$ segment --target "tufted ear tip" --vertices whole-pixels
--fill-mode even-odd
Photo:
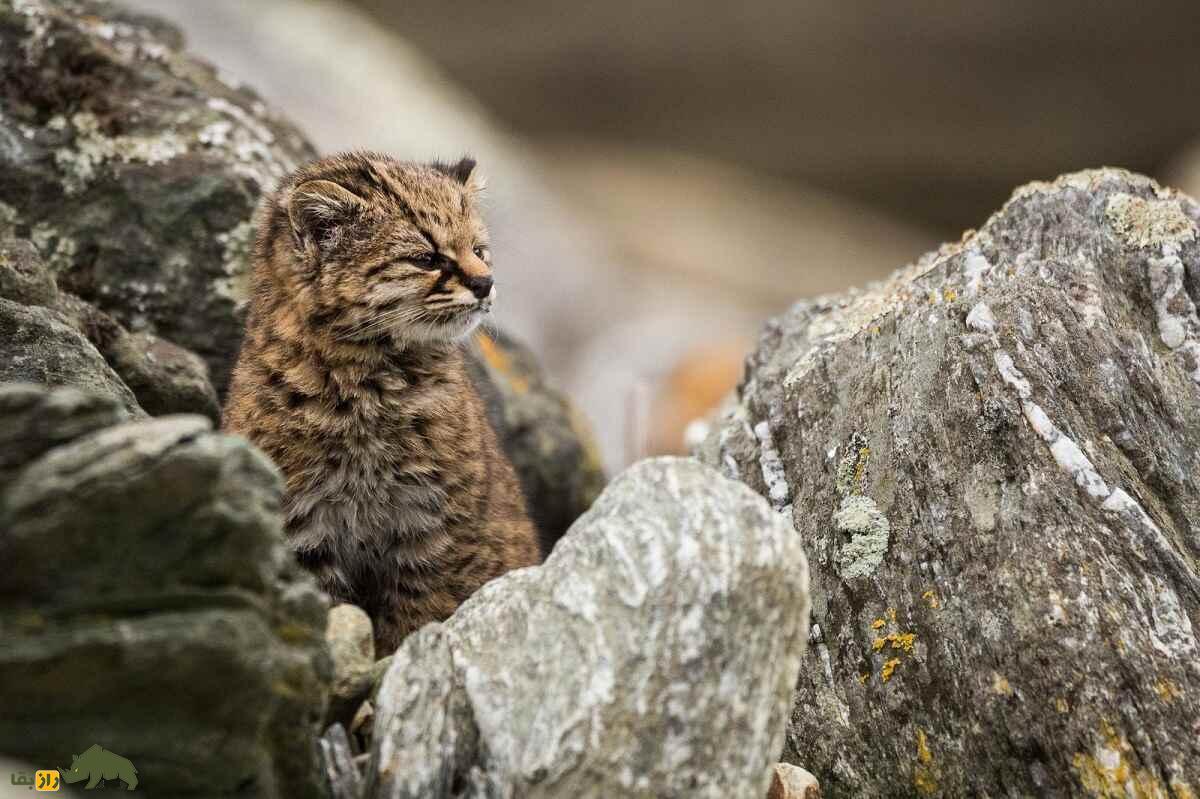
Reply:
[[[448,164],[440,162],[434,162],[433,167],[444,174],[454,179],[463,185],[467,185],[477,165],[476,160],[469,156],[464,156],[456,163],[452,164]]]

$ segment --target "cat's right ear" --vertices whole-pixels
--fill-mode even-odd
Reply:
[[[287,210],[293,233],[298,246],[303,248],[306,242],[311,242],[321,248],[333,240],[339,227],[351,221],[368,207],[366,201],[339,184],[326,180],[309,180],[295,187],[288,197]]]

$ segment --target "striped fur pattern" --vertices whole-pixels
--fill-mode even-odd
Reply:
[[[248,438],[272,457],[286,478],[285,521],[289,544],[333,598],[362,606],[374,619],[378,646],[390,653],[411,630],[445,618],[482,584],[504,572],[539,561],[536,539],[515,474],[486,418],[482,401],[468,378],[459,342],[477,326],[495,299],[486,231],[476,207],[478,188],[468,158],[454,165],[405,163],[367,152],[328,157],[298,170],[258,210],[251,307],[243,346],[231,383],[224,415],[225,428]]]

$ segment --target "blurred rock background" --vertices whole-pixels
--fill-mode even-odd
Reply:
[[[763,320],[798,298],[866,283],[983,221],[1017,184],[1088,166],[1111,164],[1146,172],[1200,195],[1200,72],[1193,45],[1200,30],[1200,4],[1184,0],[1096,4],[1083,1],[937,4],[756,0],[744,3],[592,3],[539,0],[439,2],[435,0],[255,0],[127,0],[127,5],[168,16],[185,30],[192,50],[254,85],[324,151],[366,146],[417,159],[474,152],[487,172],[501,292],[499,323],[524,338],[590,418],[611,467],[651,452],[679,451],[687,422],[710,407],[738,380],[742,356]]]

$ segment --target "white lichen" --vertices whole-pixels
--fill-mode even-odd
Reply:
[[[99,120],[91,112],[78,112],[69,119],[74,131],[72,146],[59,148],[55,153],[55,161],[62,175],[63,190],[68,195],[76,195],[85,190],[97,176],[99,167],[110,161],[117,160],[127,163],[161,164],[187,152],[188,148],[182,137],[171,131],[146,136],[128,135],[110,137],[101,132]]]
[[[1163,245],[1163,257],[1148,259],[1148,275],[1152,300],[1160,339],[1167,348],[1182,355],[1190,361],[1184,364],[1192,380],[1200,384],[1200,317],[1195,306],[1184,285],[1185,267],[1173,245]]]
[[[838,554],[839,570],[843,578],[867,577],[873,574],[882,561],[887,550],[890,534],[890,522],[871,497],[859,494],[844,497],[833,519],[835,527],[842,533],[850,536],[850,540],[842,544]]]
[[[1147,199],[1123,193],[1116,193],[1110,196],[1106,206],[1106,216],[1114,229],[1129,245],[1140,248],[1177,245],[1193,240],[1196,236],[1196,227],[1183,211],[1177,199]]]
[[[756,424],[753,431],[760,444],[760,465],[764,482],[768,490],[768,496],[775,511],[783,511],[790,501],[790,489],[787,483],[783,462],[775,446],[770,428],[766,420]]]
[[[992,266],[983,255],[975,251],[971,251],[965,257],[963,266],[964,292],[967,298],[975,297],[981,287],[984,276],[991,272]]]
[[[996,323],[993,315],[988,305],[984,303],[980,302],[973,307],[966,317],[966,324],[968,328],[977,332],[990,334],[995,331]]]

